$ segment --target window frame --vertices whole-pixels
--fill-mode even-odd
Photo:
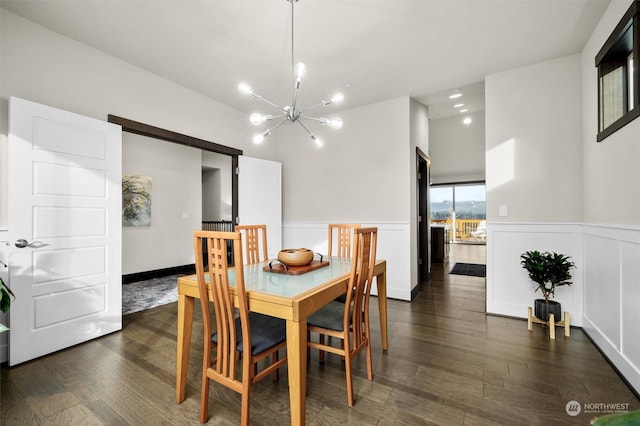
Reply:
[[[634,0],[625,14],[595,57],[595,65],[597,69],[598,111],[598,125],[597,142],[600,142],[636,118],[640,115],[640,83],[639,79],[640,57],[640,0]],[[627,51],[625,57],[633,56],[633,68],[631,73],[627,62],[622,73],[624,79],[621,96],[627,111],[603,129],[603,95],[602,86],[603,76],[611,72],[612,66],[616,59],[621,57],[621,48],[623,52]],[[622,37],[631,29],[631,50],[624,49]],[[633,90],[631,94],[628,89]]]

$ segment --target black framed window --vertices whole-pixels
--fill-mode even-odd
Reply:
[[[595,63],[598,70],[598,129],[597,142],[601,141],[640,115],[640,86],[639,82],[640,42],[640,0],[635,0],[596,56]]]

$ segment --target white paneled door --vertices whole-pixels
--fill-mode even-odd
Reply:
[[[239,181],[238,185],[239,191],[238,198],[239,224],[266,224],[268,241],[269,258],[275,258],[282,247],[282,214],[281,163],[243,156],[239,156]]]
[[[9,230],[10,251],[9,281],[16,298],[10,310],[9,365],[14,365],[122,329],[121,269],[121,181],[122,147],[120,126],[12,97],[9,102]]]

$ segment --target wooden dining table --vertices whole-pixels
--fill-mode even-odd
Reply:
[[[324,257],[330,265],[299,275],[283,274],[263,270],[267,262],[244,266],[244,277],[250,310],[286,320],[287,348],[287,357],[291,420],[291,425],[305,425],[306,411],[307,317],[337,297],[346,293],[351,264],[351,258],[335,257]],[[178,318],[177,345],[176,402],[181,403],[185,398],[193,319],[194,301],[200,297],[196,275],[178,277]],[[374,273],[376,277],[377,295],[383,351],[388,349],[387,326],[386,260],[376,260]],[[233,269],[229,270],[229,278],[232,285],[235,280]]]

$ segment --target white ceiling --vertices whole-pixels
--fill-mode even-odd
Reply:
[[[447,97],[453,88],[463,89],[470,112],[484,109],[484,90],[482,82],[486,75],[580,52],[610,0],[302,0],[295,4],[295,60],[305,62],[308,68],[298,102],[300,108],[312,105],[340,90],[346,95],[345,103],[334,109],[352,108],[388,99],[409,95],[428,105],[431,118],[442,118],[456,113]],[[0,0],[2,7],[25,18],[243,111],[271,111],[237,91],[238,82],[247,81],[257,92],[281,105],[290,103],[292,81],[291,70],[291,3],[285,0]]]

